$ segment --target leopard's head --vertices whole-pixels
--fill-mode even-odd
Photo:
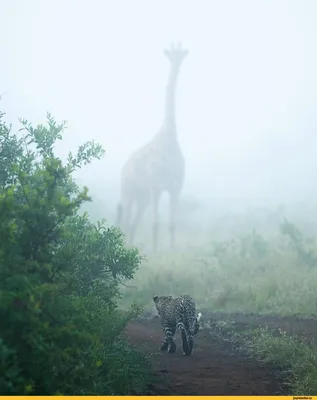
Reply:
[[[173,297],[171,296],[173,295],[165,296],[161,296],[153,295],[153,300],[154,302],[159,315],[160,315],[162,307],[163,307],[171,301]]]

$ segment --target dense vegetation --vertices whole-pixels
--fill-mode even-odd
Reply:
[[[65,164],[54,154],[54,144],[61,139],[66,123],[57,124],[51,116],[47,115],[47,124],[34,127],[26,120],[21,120],[22,128],[19,134],[14,134],[0,113],[0,346],[0,394],[20,395],[24,394],[105,395],[141,393],[147,382],[148,361],[136,351],[127,345],[120,335],[127,321],[139,311],[134,306],[124,315],[117,309],[117,302],[120,296],[120,280],[132,279],[141,261],[138,249],[125,247],[124,238],[117,228],[106,226],[104,221],[93,225],[87,213],[80,213],[80,206],[89,199],[87,188],[80,190],[71,175],[74,171],[95,159],[100,159],[105,152],[97,143],[89,142],[81,146],[76,155],[70,153]]]

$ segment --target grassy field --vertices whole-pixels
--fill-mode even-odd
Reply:
[[[126,307],[134,301],[143,306],[145,311],[155,313],[152,297],[154,293],[159,295],[189,293],[195,298],[198,309],[204,313],[222,312],[229,315],[237,312],[247,314],[307,317],[315,317],[317,308],[317,246],[315,237],[306,235],[294,225],[286,220],[281,219],[278,224],[275,220],[275,230],[266,229],[266,234],[259,234],[253,228],[246,234],[247,228],[237,233],[232,228],[231,233],[218,235],[221,239],[217,240],[216,229],[208,235],[204,244],[197,232],[193,241],[183,239],[183,245],[178,251],[172,252],[167,249],[155,254],[148,253],[133,282],[123,289],[122,307]],[[285,386],[289,385],[291,393],[310,394],[317,394],[317,346],[311,341],[284,333],[277,335],[265,327],[251,329],[247,335],[239,335],[244,338],[244,348],[260,360],[273,364],[285,372]],[[235,332],[234,340],[238,339]]]
[[[279,317],[292,316],[312,318],[316,317],[317,303],[316,289],[317,285],[317,231],[315,222],[311,217],[314,206],[305,207],[301,205],[289,213],[280,208],[274,211],[266,210],[248,210],[244,213],[231,213],[221,218],[201,217],[183,218],[179,223],[178,248],[173,252],[168,249],[167,218],[163,216],[161,231],[161,250],[154,255],[150,250],[151,219],[146,218],[138,233],[137,246],[145,253],[145,259],[135,277],[124,289],[120,307],[127,308],[134,300],[147,312],[155,314],[152,298],[153,294],[159,295],[188,293],[195,298],[198,309],[206,315],[217,312],[222,312],[229,316],[236,313],[263,315],[275,315]],[[276,333],[264,326],[251,329],[247,332],[236,331],[234,323],[218,321],[214,329],[224,336],[230,332],[232,340],[263,362],[268,362],[285,372],[285,384],[291,386],[290,393],[301,394],[317,394],[317,346],[310,338],[291,336],[285,332]],[[290,218],[291,222],[284,218]]]
[[[186,248],[174,253],[166,250],[157,254],[148,254],[133,282],[133,288],[124,288],[124,295],[123,302],[129,303],[134,299],[146,308],[151,308],[153,292],[160,294],[173,294],[190,293],[195,299],[200,310],[219,311],[231,313],[236,312],[266,314],[311,316],[316,315],[317,298],[315,294],[317,283],[317,257],[315,241],[294,235],[295,226],[285,222],[281,227],[282,232],[272,238],[267,239],[259,234],[255,233],[220,242],[212,241],[202,246]]]

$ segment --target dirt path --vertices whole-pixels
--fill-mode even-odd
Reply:
[[[193,356],[185,358],[182,354],[180,334],[176,336],[177,349],[175,354],[169,354],[165,352],[160,352],[159,348],[163,339],[163,334],[159,319],[154,319],[131,322],[127,327],[126,336],[130,344],[137,346],[143,351],[151,355],[151,361],[156,381],[151,390],[151,394],[155,395],[269,395],[282,394],[280,386],[274,371],[266,366],[261,365],[245,356],[237,354],[226,344],[216,337],[212,337],[206,330],[202,329],[196,338]]]

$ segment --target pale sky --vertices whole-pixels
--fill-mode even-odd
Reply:
[[[14,121],[21,116],[35,122],[43,122],[47,109],[59,120],[69,120],[69,129],[57,153],[64,155],[84,141],[93,139],[99,141],[108,150],[105,159],[80,172],[82,178],[88,186],[101,185],[101,196],[113,187],[116,192],[119,182],[120,169],[131,152],[151,139],[160,127],[164,110],[164,94],[169,64],[162,51],[174,41],[180,40],[190,53],[182,65],[178,84],[176,102],[179,140],[186,158],[186,181],[184,192],[213,197],[273,198],[277,200],[316,193],[317,145],[317,57],[316,52],[317,30],[317,1],[311,0],[132,0],[86,0],[0,0],[0,44],[1,52],[0,75],[0,92],[9,91],[1,100],[1,109],[7,113],[7,120]]]

